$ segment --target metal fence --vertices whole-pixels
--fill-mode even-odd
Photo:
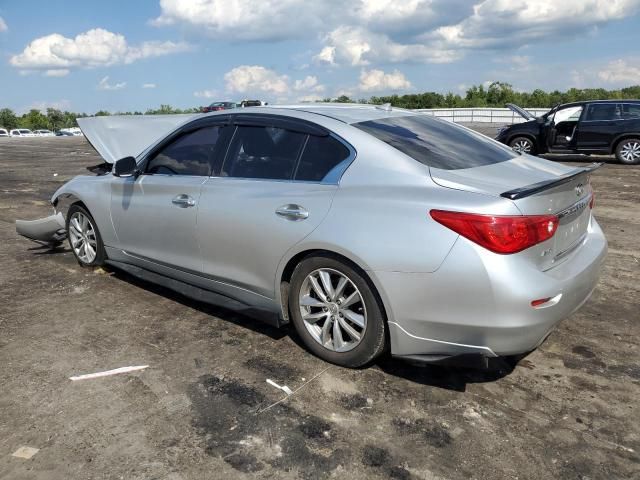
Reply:
[[[440,108],[438,109],[417,109],[416,111],[426,114],[431,115],[456,123],[488,123],[511,124],[525,122],[524,118],[507,108]],[[545,113],[550,109],[532,108],[528,108],[527,111],[536,117]]]

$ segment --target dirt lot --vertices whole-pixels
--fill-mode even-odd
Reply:
[[[120,273],[80,269],[68,248],[51,253],[15,235],[15,218],[36,218],[49,214],[48,198],[59,185],[99,159],[82,138],[0,139],[0,479],[168,479],[245,478],[548,479],[640,479],[640,169],[610,163],[593,175],[597,196],[596,214],[608,237],[611,249],[599,287],[585,307],[562,323],[543,346],[510,371],[490,373],[449,368],[416,366],[387,358],[364,370],[347,370],[324,363],[305,352],[292,332],[275,330],[244,317],[198,303]],[[125,366],[149,364],[147,371],[73,383],[68,376]],[[30,460],[11,456],[21,445],[40,449]],[[266,383],[267,377],[295,391],[290,397]]]

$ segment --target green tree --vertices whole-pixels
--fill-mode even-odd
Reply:
[[[60,110],[53,108],[47,108],[46,115],[47,116],[49,129],[53,130],[57,130],[63,127],[64,118],[64,114]]]
[[[36,109],[31,109],[30,111],[22,116],[20,120],[20,125],[25,128],[33,130],[38,129],[44,129],[48,127],[48,119],[40,110]]]
[[[8,130],[16,128],[18,125],[18,118],[12,110],[8,108],[2,108],[0,111],[0,127]]]

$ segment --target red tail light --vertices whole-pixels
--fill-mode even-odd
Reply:
[[[430,213],[433,219],[468,239],[495,253],[502,254],[512,254],[524,250],[551,238],[557,230],[559,219],[553,215],[515,216],[498,216],[437,210],[431,210]]]
[[[590,202],[589,200],[589,205],[590,209],[593,209],[595,205],[595,193],[592,189],[591,195]]]

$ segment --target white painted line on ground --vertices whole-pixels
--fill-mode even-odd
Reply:
[[[288,395],[290,395],[293,393],[291,389],[289,387],[285,386],[281,386],[276,383],[270,379],[267,379],[266,382],[271,385],[283,391]]]
[[[69,377],[71,381],[76,381],[97,378],[119,374],[142,370],[148,368],[148,365],[144,365],[142,366],[133,366],[123,367],[111,370],[100,372]]]
[[[22,446],[11,455],[14,457],[25,459],[29,459],[33,457],[39,450],[39,449],[31,447],[26,446]]]

